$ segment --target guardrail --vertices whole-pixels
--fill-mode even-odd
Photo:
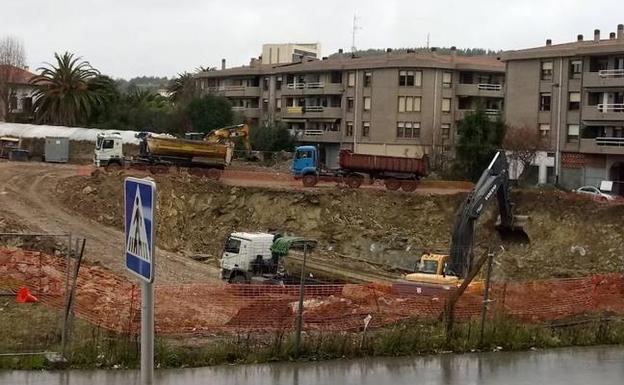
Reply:
[[[303,107],[295,106],[290,106],[286,108],[286,112],[289,114],[299,114],[303,113]]]
[[[599,104],[597,105],[597,109],[601,112],[605,113],[608,112],[624,112],[624,103],[613,103],[609,104],[605,103],[606,104]]]
[[[304,132],[303,132],[305,136],[318,136],[323,135],[324,131],[319,129],[312,129],[310,130],[304,130]]]
[[[624,77],[624,69],[612,69],[608,70],[602,70],[598,71],[599,76],[603,78],[610,77]]]
[[[305,108],[305,112],[322,112],[324,109],[324,107],[322,106],[306,106]]]
[[[501,91],[502,89],[502,85],[500,84],[493,84],[485,83],[481,83],[477,85],[477,86],[479,90],[496,91]]]
[[[291,83],[287,84],[287,88],[290,89],[301,89],[308,88],[306,89],[324,88],[324,83],[322,82],[311,82],[309,83]]]
[[[624,146],[624,137],[596,137],[595,140],[596,145],[601,146],[615,146],[620,147]]]

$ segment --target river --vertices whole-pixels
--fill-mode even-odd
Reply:
[[[624,346],[599,346],[595,347],[554,349],[541,351],[484,353],[459,355],[453,354],[421,357],[399,358],[378,358],[316,362],[207,367],[203,368],[156,370],[155,384],[214,385],[309,385],[335,384],[339,385],[456,385],[519,384],[560,385],[620,385],[624,383]],[[22,385],[134,385],[138,383],[138,371],[118,370],[64,371],[0,371],[0,384]]]

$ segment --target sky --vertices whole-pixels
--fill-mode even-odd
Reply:
[[[31,71],[52,60],[54,52],[69,51],[80,56],[102,72],[116,78],[129,78],[142,75],[171,76],[203,66],[220,66],[221,58],[226,58],[228,67],[248,64],[251,57],[260,56],[262,43],[319,42],[324,56],[343,48],[348,51],[352,45],[353,15],[357,15],[356,45],[357,49],[425,46],[428,33],[431,46],[455,46],[462,48],[517,49],[543,45],[546,38],[552,38],[553,44],[574,41],[579,33],[592,39],[594,28],[601,29],[603,37],[616,30],[617,24],[624,23],[624,6],[620,0],[437,0],[430,1],[368,0],[299,1],[291,0],[220,0],[0,0],[0,37],[15,36],[23,42]]]

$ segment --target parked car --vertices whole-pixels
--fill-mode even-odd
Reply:
[[[621,199],[619,196],[602,191],[594,186],[584,186],[572,191],[576,193],[586,195],[591,198],[595,200],[602,201],[613,201]]]

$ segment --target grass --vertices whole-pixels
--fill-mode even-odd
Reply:
[[[397,325],[370,331],[365,334],[361,332],[309,332],[304,334],[299,359],[318,360],[372,356],[401,356],[455,352],[502,350],[524,350],[532,348],[545,348],[624,343],[624,320],[605,318],[577,320],[547,325],[527,325],[502,316],[488,321],[481,341],[479,322],[457,323],[451,336],[447,337],[444,325],[437,321],[409,320]],[[284,332],[270,333],[246,333],[198,338],[157,338],[155,348],[155,365],[160,368],[173,368],[296,360],[293,334]],[[37,304],[17,305],[0,299],[0,353],[34,351],[60,351],[60,312]],[[75,330],[67,356],[69,366],[75,368],[138,368],[140,347],[137,337],[118,334],[75,320]],[[0,369],[43,369],[56,367],[41,355],[0,357]]]

